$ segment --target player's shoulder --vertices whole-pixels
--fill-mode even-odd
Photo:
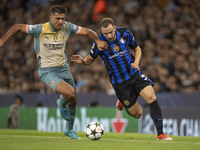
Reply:
[[[65,30],[69,30],[75,33],[78,31],[79,27],[79,26],[75,24],[68,21],[65,21],[64,25],[63,23],[63,27]]]
[[[48,22],[40,24],[42,27],[43,28],[50,28],[50,24],[51,23]]]
[[[47,32],[51,32],[51,31],[53,27],[52,28],[50,22],[48,22],[40,24],[41,26],[40,30],[41,28],[41,32],[42,34]]]
[[[65,21],[63,25],[64,30],[65,29],[69,29],[70,27],[71,25],[72,27],[72,23],[67,21]]]
[[[130,30],[124,27],[116,27],[116,30],[121,33],[128,32],[130,32]]]
[[[103,34],[100,34],[99,37],[100,40],[103,40]]]

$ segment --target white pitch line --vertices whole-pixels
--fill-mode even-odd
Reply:
[[[173,140],[174,141],[149,141],[143,140],[145,141],[141,140],[131,140],[115,139],[100,139],[103,141],[110,141],[125,142],[134,142],[147,143],[151,142],[156,143],[160,143],[160,142],[164,143],[168,143],[183,144],[195,144],[200,145],[200,142],[177,142]],[[43,138],[62,139],[65,137],[63,136],[64,137],[59,137],[43,136],[32,136],[16,135],[0,135],[0,136],[4,136],[17,137],[23,137],[38,138]],[[88,138],[82,138],[79,140],[88,140]]]

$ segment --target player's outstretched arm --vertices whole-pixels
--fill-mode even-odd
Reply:
[[[91,39],[97,43],[97,46],[99,50],[104,50],[109,48],[107,47],[109,47],[107,42],[104,41],[99,39],[96,33],[92,30],[87,28],[81,27],[81,29],[78,34],[82,35],[86,35],[87,36]]]
[[[89,55],[85,58],[81,57],[83,56],[77,55],[73,55],[70,57],[71,61],[78,63],[78,64],[89,65],[93,63],[94,59]]]
[[[26,25],[24,24],[16,24],[14,25],[4,34],[0,40],[0,47],[2,47],[7,40],[17,32],[19,31],[24,32],[26,32]]]

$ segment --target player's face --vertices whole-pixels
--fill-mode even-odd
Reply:
[[[108,27],[104,28],[105,27],[101,27],[102,34],[105,36],[108,41],[112,41],[116,39],[116,35],[115,30],[116,32],[116,26],[114,26],[111,24],[109,24]]]
[[[60,30],[60,28],[61,30],[65,21],[65,14],[63,14],[55,13],[55,14],[50,16],[50,20],[53,27],[56,31]]]

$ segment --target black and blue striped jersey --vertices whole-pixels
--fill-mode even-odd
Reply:
[[[137,47],[137,43],[135,38],[131,32],[127,29],[122,27],[117,27],[116,30],[116,38],[115,40],[111,42],[107,40],[103,34],[102,33],[99,37],[100,39],[105,41],[108,42],[109,46],[109,48],[105,50],[101,51],[98,48],[96,43],[93,43],[93,45],[90,52],[90,56],[93,58],[97,58],[99,54],[101,58],[103,60],[106,67],[109,73],[110,80],[111,84],[121,83],[125,81],[130,79],[133,74],[138,70],[131,68],[131,63],[133,63],[135,59],[131,52],[129,48],[134,49]]]

